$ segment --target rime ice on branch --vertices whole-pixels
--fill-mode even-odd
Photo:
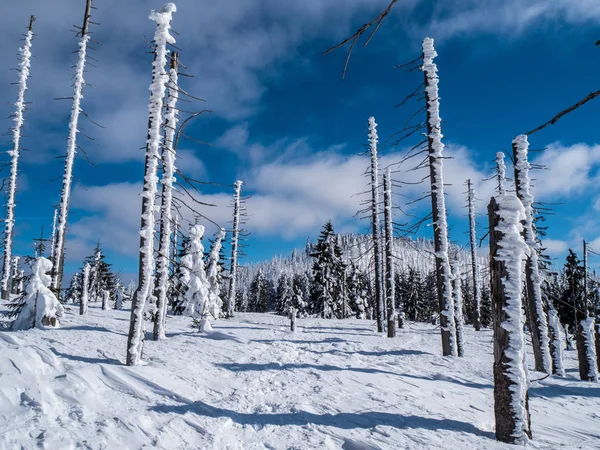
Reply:
[[[382,279],[381,274],[381,256],[379,232],[379,190],[378,167],[378,150],[377,146],[378,142],[377,127],[374,117],[368,118],[368,125],[369,131],[368,136],[370,148],[371,164],[371,168],[370,172],[371,178],[371,191],[372,195],[371,204],[371,224],[373,243],[373,249],[375,296],[377,331],[382,333],[385,328],[384,319],[383,315],[384,311],[383,296],[381,291],[382,287],[381,283]]]
[[[79,44],[78,59],[75,72],[73,102],[69,126],[69,132],[62,185],[61,199],[59,207],[59,214],[56,235],[55,248],[53,253],[54,263],[52,281],[52,286],[59,292],[61,287],[63,274],[65,240],[70,199],[73,167],[77,146],[78,123],[81,110],[81,101],[83,97],[83,89],[85,85],[84,74],[85,69],[87,48],[90,37],[88,33],[92,0],[87,0],[83,25],[81,29],[81,38]]]
[[[139,284],[132,298],[130,327],[127,346],[127,365],[136,365],[141,362],[143,341],[143,314],[152,286],[154,266],[154,238],[155,202],[157,190],[157,170],[161,140],[162,111],[164,98],[169,76],[165,69],[167,61],[167,44],[174,44],[175,40],[170,33],[170,22],[177,7],[172,3],[167,3],[158,11],[152,11],[149,18],[158,24],[154,35],[155,53],[150,91],[148,135],[146,149],[144,182],[142,194],[142,204],[140,236]]]
[[[526,220],[526,210],[516,196],[506,194],[493,199],[489,206],[490,236],[490,268],[494,323],[494,394],[496,429],[496,439],[505,442],[525,444],[531,437],[530,420],[528,406],[528,385],[527,374],[524,362],[525,354],[525,342],[522,294],[523,282],[523,257],[533,252],[522,237],[523,226],[521,222]]]
[[[442,340],[443,356],[457,356],[454,310],[451,283],[451,272],[448,253],[448,231],[444,193],[443,168],[443,154],[444,146],[442,142],[441,121],[439,110],[439,99],[437,67],[433,60],[437,55],[434,47],[432,38],[425,38],[423,42],[423,60],[422,69],[424,73],[425,95],[427,110],[427,127],[433,221],[437,285],[440,311],[440,324]]]
[[[165,338],[165,334],[167,303],[167,294],[169,278],[169,261],[171,238],[172,204],[172,192],[174,180],[176,150],[173,146],[177,123],[178,77],[178,53],[174,52],[171,56],[165,116],[165,131],[164,144],[162,150],[162,161],[163,165],[160,219],[159,246],[156,273],[156,284],[155,293],[157,309],[154,319],[154,331],[153,336],[154,340]]]
[[[25,42],[22,48],[19,49],[19,62],[18,67],[19,75],[17,100],[15,104],[14,127],[12,128],[13,142],[13,149],[7,152],[11,158],[9,182],[8,183],[8,196],[6,206],[5,230],[3,264],[3,269],[1,283],[1,297],[6,300],[9,299],[11,271],[14,218],[15,199],[18,170],[18,165],[20,154],[20,148],[21,132],[24,122],[24,112],[26,108],[25,97],[30,70],[31,51],[33,36],[33,26],[34,16],[31,16],[28,30],[25,36]]]
[[[528,161],[528,150],[529,144],[526,135],[519,135],[513,141],[513,154],[515,163],[514,168],[516,193],[523,205],[525,212],[525,218],[523,224],[523,238],[531,250],[527,259],[525,271],[526,272],[527,294],[529,321],[534,352],[535,370],[552,374],[552,365],[546,314],[544,308],[541,289],[542,279],[539,270],[539,243],[536,237],[534,221],[534,213],[533,206],[534,198],[531,192],[530,179],[529,175],[530,165]]]

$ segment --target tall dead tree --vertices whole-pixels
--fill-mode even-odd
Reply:
[[[525,218],[523,222],[523,238],[531,250],[528,256],[525,269],[526,277],[527,309],[529,326],[533,345],[535,370],[551,374],[552,368],[547,321],[543,303],[541,288],[542,278],[539,272],[539,242],[536,235],[534,223],[534,211],[533,207],[534,199],[531,190],[529,172],[531,166],[528,160],[528,153],[529,143],[526,135],[519,135],[513,141],[512,145],[513,149],[514,171],[516,193],[525,210]]]
[[[504,195],[505,193],[506,172],[506,168],[504,159],[505,157],[503,152],[497,152],[496,155],[497,183],[498,195]]]
[[[522,263],[523,257],[531,252],[522,236],[523,222],[526,216],[524,207],[515,195],[499,195],[496,199],[492,198],[488,208],[490,237],[490,275],[494,331],[494,404],[496,428],[496,439],[503,442],[525,444],[531,437],[531,431],[529,410],[527,373],[524,361],[525,355],[525,344],[522,293]]]
[[[77,139],[79,119],[81,111],[81,101],[83,97],[83,89],[85,85],[84,75],[89,38],[89,28],[92,5],[92,0],[86,0],[86,5],[82,27],[79,32],[80,38],[77,64],[75,73],[73,101],[69,126],[69,132],[62,184],[61,198],[59,206],[59,214],[54,253],[54,262],[52,276],[52,286],[59,296],[61,289],[64,265],[64,250],[71,190],[73,166],[77,148]]]
[[[472,269],[473,287],[473,298],[474,326],[475,330],[479,331],[481,327],[480,305],[481,301],[480,295],[479,276],[479,265],[477,255],[476,227],[475,214],[475,207],[474,203],[475,199],[475,193],[470,179],[467,180],[468,198],[468,209],[470,233],[471,268]]]
[[[385,288],[387,307],[387,336],[391,338],[395,337],[396,333],[395,290],[394,269],[394,258],[393,254],[394,244],[392,213],[392,187],[391,172],[388,167],[384,174],[384,219],[385,241]]]
[[[14,216],[15,200],[20,152],[21,131],[24,123],[24,113],[26,108],[25,93],[30,72],[31,53],[32,41],[34,36],[33,31],[33,24],[35,17],[31,16],[23,47],[19,49],[19,61],[17,69],[19,73],[17,101],[14,105],[16,109],[13,117],[14,125],[12,128],[13,144],[12,150],[7,152],[11,158],[10,169],[10,174],[8,182],[8,196],[6,206],[6,211],[4,245],[2,277],[1,282],[1,293],[2,299],[8,300],[11,288],[11,271],[12,255],[13,233],[15,220]]]
[[[162,152],[162,183],[159,238],[159,245],[156,269],[156,281],[154,295],[156,299],[156,312],[154,320],[153,340],[165,339],[167,303],[167,294],[169,278],[172,212],[172,192],[174,179],[176,150],[174,146],[174,140],[177,124],[178,78],[178,53],[174,51],[171,55],[167,97],[165,110],[164,137]]]
[[[584,381],[598,381],[597,359],[595,343],[595,319],[590,317],[589,312],[588,273],[587,256],[588,251],[585,239],[583,242],[583,263],[584,267],[583,288],[583,298],[581,303],[583,307],[583,316],[582,320],[577,322],[577,331],[576,342],[578,355],[580,379]]]
[[[229,281],[229,287],[227,301],[227,309],[226,316],[230,318],[234,316],[235,306],[236,284],[238,251],[240,226],[241,202],[241,189],[244,182],[237,180],[234,186],[234,198],[233,221],[230,268]]]
[[[457,351],[457,355],[460,357],[464,356],[464,340],[463,336],[464,330],[464,323],[463,302],[461,280],[460,262],[456,258],[453,262],[453,278],[452,282],[454,301],[454,313],[456,333]]]
[[[373,244],[374,280],[377,329],[378,332],[383,332],[385,328],[383,313],[383,304],[381,267],[381,255],[379,231],[379,193],[378,158],[378,144],[377,125],[373,116],[368,119],[368,126],[369,130],[368,137],[370,149],[371,164],[370,168],[371,186],[371,224]]]
[[[170,33],[170,25],[173,13],[177,10],[173,3],[167,3],[158,11],[152,11],[149,18],[157,23],[154,39],[155,48],[149,106],[148,134],[146,148],[143,191],[141,195],[142,199],[140,234],[139,276],[139,284],[132,298],[130,326],[128,337],[126,365],[136,365],[141,362],[143,345],[143,314],[153,283],[154,261],[154,242],[155,202],[158,179],[157,175],[159,152],[161,141],[162,109],[169,76],[165,68],[167,61],[167,44],[174,44],[175,40]]]
[[[448,253],[448,232],[444,192],[443,169],[443,152],[444,146],[442,142],[441,121],[439,110],[439,97],[437,67],[433,60],[437,55],[432,38],[425,38],[423,42],[423,59],[422,70],[424,74],[425,96],[427,110],[426,116],[431,189],[432,211],[434,234],[437,292],[440,314],[440,322],[443,356],[457,356],[455,322],[451,283],[451,272]]]

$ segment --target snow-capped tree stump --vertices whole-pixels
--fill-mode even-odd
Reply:
[[[525,342],[523,330],[524,321],[522,309],[522,258],[529,250],[521,235],[522,229],[521,221],[525,215],[524,207],[515,195],[501,195],[496,202],[493,197],[488,207],[490,236],[490,269],[494,332],[494,403],[497,440],[510,443],[526,443],[531,437],[530,417],[528,406],[527,375],[524,362],[525,350]]]

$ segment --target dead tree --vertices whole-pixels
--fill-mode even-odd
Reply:
[[[368,124],[369,131],[368,135],[370,150],[371,164],[370,168],[371,210],[371,227],[373,243],[374,279],[375,300],[376,310],[377,332],[383,332],[385,328],[383,313],[382,278],[381,275],[381,255],[379,231],[379,191],[378,168],[378,137],[376,128],[377,126],[374,117],[369,117]]]
[[[241,190],[243,182],[239,180],[235,182],[234,189],[234,199],[233,222],[231,252],[231,258],[229,280],[229,288],[228,292],[226,317],[230,318],[234,316],[235,307],[236,285],[237,268],[238,250],[240,225],[241,203]]]
[[[33,36],[33,24],[35,17],[31,16],[27,33],[25,35],[25,42],[23,47],[19,49],[19,60],[18,69],[19,75],[17,100],[15,104],[14,125],[12,129],[13,141],[13,149],[7,153],[11,156],[10,171],[10,175],[8,181],[8,191],[6,207],[5,232],[4,243],[3,265],[1,283],[1,298],[8,301],[11,288],[11,273],[13,234],[15,220],[14,215],[16,189],[17,187],[18,166],[20,155],[21,146],[20,145],[22,128],[24,123],[24,113],[26,109],[25,94],[30,71],[31,51]]]
[[[156,312],[154,316],[153,340],[165,339],[167,304],[167,293],[169,278],[172,212],[172,192],[174,179],[176,150],[174,146],[174,139],[177,125],[178,77],[178,53],[174,51],[171,55],[167,97],[165,110],[164,137],[162,152],[162,163],[163,167],[160,218],[159,245],[156,269],[156,279],[154,295],[156,299]]]
[[[392,216],[392,189],[391,172],[389,168],[384,172],[384,212],[385,246],[385,288],[387,307],[387,336],[392,339],[396,334],[396,330],[395,291],[394,268],[394,259],[393,252],[394,242]]]
[[[513,195],[500,195],[497,199],[492,198],[488,208],[490,237],[490,275],[494,331],[494,404],[497,440],[510,443],[526,443],[531,437],[527,374],[524,362],[525,352],[525,337],[523,331],[524,321],[522,309],[522,275],[523,271],[522,262],[523,256],[530,253],[530,249],[526,244],[522,236],[522,222],[525,218],[525,211],[519,199]]]
[[[155,201],[157,190],[157,173],[161,135],[163,101],[169,77],[165,69],[167,62],[167,44],[173,44],[175,40],[170,33],[170,26],[172,15],[176,10],[175,4],[167,3],[158,11],[153,11],[149,18],[156,22],[157,26],[154,38],[155,49],[153,67],[153,74],[150,90],[148,133],[146,148],[144,180],[142,196],[140,235],[139,274],[139,284],[132,298],[130,326],[128,337],[126,365],[136,365],[141,362],[143,342],[144,311],[153,283],[154,261],[154,239]]]
[[[69,126],[69,132],[62,184],[61,198],[59,206],[59,213],[55,244],[52,279],[52,286],[60,297],[64,265],[64,251],[73,172],[73,167],[76,151],[78,147],[77,142],[78,127],[81,110],[81,101],[83,97],[83,89],[85,85],[84,75],[88,45],[90,39],[89,28],[92,5],[92,0],[86,0],[86,5],[83,23],[79,33],[80,37],[78,56],[75,75],[73,101]]]
[[[89,293],[88,293],[90,270],[90,266],[87,262],[83,269],[82,282],[80,304],[80,315],[83,315],[87,313],[88,309]]]
[[[444,146],[442,142],[441,119],[439,112],[439,97],[437,67],[433,59],[438,55],[435,51],[433,39],[425,38],[423,42],[423,62],[422,69],[424,76],[427,124],[427,132],[431,189],[432,211],[434,234],[437,291],[440,313],[440,322],[443,356],[456,356],[456,334],[454,316],[454,309],[451,285],[451,273],[448,252],[448,232],[444,192],[443,169],[443,152]]]
[[[474,322],[474,326],[475,330],[480,331],[481,326],[480,309],[480,303],[479,270],[479,265],[477,255],[476,227],[475,214],[475,207],[474,203],[475,199],[475,193],[470,179],[467,180],[468,198],[469,224],[470,230],[470,240],[471,264],[473,283],[473,300]]]
[[[533,345],[535,370],[551,374],[552,367],[546,314],[544,308],[541,288],[542,278],[539,272],[538,252],[540,243],[537,239],[534,225],[533,196],[531,192],[529,172],[528,151],[529,144],[526,135],[520,135],[515,138],[512,145],[513,149],[514,171],[516,194],[525,209],[525,218],[523,222],[523,238],[531,249],[526,262],[526,284],[528,321]]]
[[[454,302],[454,313],[456,333],[457,350],[457,354],[460,358],[464,356],[464,340],[463,335],[464,329],[463,302],[461,282],[460,264],[458,260],[454,260],[453,265],[453,281],[452,279]]]
[[[580,379],[584,381],[598,381],[597,359],[595,343],[595,323],[594,318],[590,317],[589,312],[588,279],[587,254],[588,253],[586,240],[583,240],[583,263],[584,267],[583,288],[583,320],[576,322],[577,330],[576,342],[578,355]]]

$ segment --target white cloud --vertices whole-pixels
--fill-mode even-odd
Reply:
[[[546,252],[551,256],[559,256],[563,254],[568,250],[569,246],[568,242],[562,240],[548,239],[543,239],[543,247],[546,248]]]

